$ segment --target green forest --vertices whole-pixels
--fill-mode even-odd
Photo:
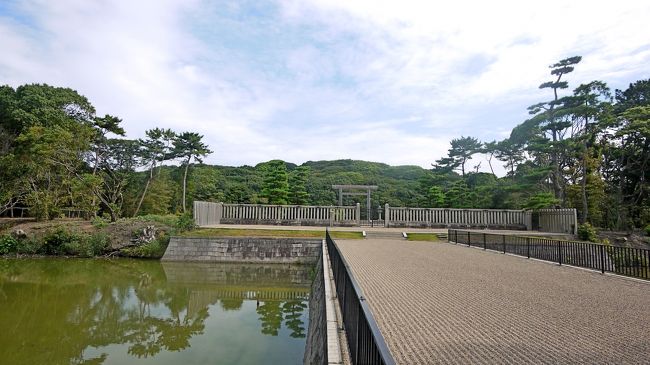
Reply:
[[[194,200],[235,203],[335,205],[338,201],[331,184],[372,184],[380,187],[373,197],[373,205],[468,208],[529,208],[564,207],[577,208],[580,222],[611,229],[633,229],[650,224],[649,178],[650,142],[650,79],[636,81],[624,90],[611,90],[603,80],[569,87],[571,73],[579,64],[581,57],[570,57],[550,66],[549,80],[539,86],[549,97],[528,108],[530,117],[515,127],[508,138],[500,141],[482,141],[470,136],[460,136],[452,141],[447,155],[437,160],[433,156],[430,170],[415,166],[390,166],[381,163],[351,160],[309,161],[300,166],[275,159],[252,166],[233,167],[206,165],[201,161],[213,152],[198,133],[157,128],[149,129],[143,139],[128,139],[119,117],[110,115],[99,116],[89,99],[72,89],[41,84],[0,87],[0,217],[22,209],[26,215],[43,221],[73,214],[89,219],[98,216],[115,221],[122,217],[189,212]],[[478,166],[470,166],[470,159],[480,157],[492,172],[479,172]],[[501,177],[493,172],[497,164],[505,165],[507,173]],[[356,203],[351,199],[344,204]]]

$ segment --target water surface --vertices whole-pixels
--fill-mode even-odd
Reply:
[[[308,318],[309,266],[287,265],[174,263],[125,259],[105,260],[81,259],[49,259],[0,260],[0,363],[5,364],[237,364],[302,364]]]

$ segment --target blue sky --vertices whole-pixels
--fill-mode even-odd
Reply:
[[[625,88],[631,82],[650,77],[650,2],[534,1],[350,1],[323,0],[233,1],[175,0],[127,1],[56,0],[1,0],[0,9],[0,84],[18,85],[36,82],[74,88],[91,100],[100,114],[109,113],[121,117],[130,138],[142,137],[146,129],[157,127],[198,131],[215,152],[205,162],[228,165],[254,164],[276,158],[298,163],[313,160],[350,158],[427,167],[446,153],[451,138],[470,135],[485,141],[504,139],[512,128],[527,118],[526,106],[549,99],[549,92],[536,87],[549,79],[548,65],[568,56],[581,55],[584,60],[568,78],[571,87],[594,80],[603,80],[613,88]]]

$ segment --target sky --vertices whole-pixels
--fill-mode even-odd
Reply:
[[[0,83],[15,87],[32,82],[72,88],[89,99],[100,115],[109,114],[121,117],[129,138],[143,138],[145,130],[157,127],[201,133],[214,153],[205,159],[205,163],[236,166],[278,159],[300,164],[308,160],[357,159],[429,168],[435,160],[445,156],[451,139],[469,135],[486,142],[507,138],[511,129],[528,118],[527,106],[551,99],[550,91],[537,89],[540,84],[551,79],[548,66],[566,57],[580,55],[584,59],[567,78],[571,89],[593,80],[603,80],[613,89],[625,89],[632,82],[650,77],[650,1],[638,1],[474,1],[288,0],[264,1],[140,0],[0,0]],[[481,162],[478,156],[470,165]]]

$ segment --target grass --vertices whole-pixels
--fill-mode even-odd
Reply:
[[[198,238],[215,237],[261,237],[306,238],[325,238],[325,230],[280,230],[258,229],[245,229],[223,228],[201,228],[179,234],[182,237],[194,237]],[[363,239],[362,232],[341,231],[330,231],[332,238],[339,239]]]
[[[407,240],[410,241],[429,241],[434,242],[441,241],[437,234],[433,233],[407,233]]]

